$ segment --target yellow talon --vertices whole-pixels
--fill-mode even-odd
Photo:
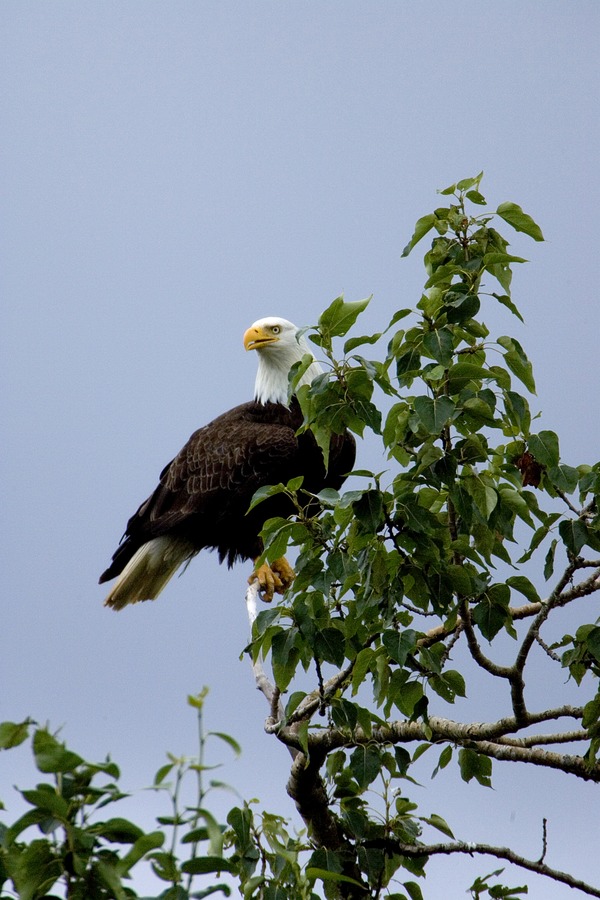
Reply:
[[[281,557],[271,564],[265,563],[253,572],[248,581],[249,585],[258,580],[261,597],[264,602],[271,602],[275,593],[283,594],[293,581],[295,573],[285,558]]]

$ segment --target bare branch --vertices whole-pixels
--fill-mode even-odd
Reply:
[[[368,842],[368,846],[378,845],[389,851],[403,856],[416,857],[440,855],[464,854],[472,856],[476,854],[487,855],[504,860],[519,867],[546,877],[580,891],[592,897],[600,897],[600,890],[569,874],[553,868],[544,863],[545,847],[541,858],[537,861],[526,859],[508,848],[479,843],[469,843],[460,841],[427,845],[415,844],[407,844],[392,840],[387,840],[379,842]]]
[[[515,664],[518,671],[522,672],[525,666],[530,649],[537,636],[542,625],[546,620],[550,612],[556,606],[565,604],[559,602],[567,585],[571,581],[576,568],[574,564],[570,563],[563,573],[554,589],[547,600],[542,604],[540,609],[523,640]]]
[[[513,671],[512,667],[501,666],[495,663],[486,656],[481,649],[476,637],[471,618],[468,602],[465,599],[460,606],[461,618],[464,630],[471,655],[475,662],[482,668],[493,676],[507,679],[511,678]]]
[[[577,517],[581,517],[582,513],[582,510],[576,508],[571,502],[565,493],[554,485],[554,489],[556,493],[563,501],[568,507]]]
[[[421,647],[425,647],[440,641],[451,635],[461,631],[463,627],[462,619],[458,616],[455,624],[451,629],[441,625],[427,631],[419,640],[417,646]],[[518,607],[509,607],[509,614],[513,620],[518,620],[534,616],[539,612],[542,607],[542,603],[531,603]]]
[[[542,852],[539,859],[538,863],[543,863],[547,852],[547,819],[543,817],[542,826]]]
[[[308,736],[308,744],[310,755],[324,756],[336,749],[361,745],[373,742],[384,744],[411,743],[416,741],[445,742],[473,749],[482,754],[501,761],[522,762],[571,774],[586,781],[600,782],[600,763],[590,764],[584,757],[558,753],[542,749],[538,746],[530,746],[525,742],[498,740],[503,736],[540,721],[566,716],[581,717],[583,709],[564,708],[535,715],[528,714],[526,722],[522,723],[515,716],[493,723],[474,723],[466,724],[431,716],[426,725],[419,722],[399,721],[375,728],[370,734],[357,727],[351,734],[345,729],[330,728]],[[278,739],[289,746],[302,749],[294,728],[282,727],[278,733]],[[580,733],[573,740],[583,739]]]
[[[341,671],[324,682],[321,689],[317,689],[309,694],[303,699],[289,719],[287,724],[290,725],[310,718],[316,710],[320,708],[324,701],[325,701],[335,694],[340,687],[350,678],[355,663],[352,663]]]
[[[539,634],[536,634],[535,638],[537,642],[547,655],[554,661],[560,663],[561,661],[560,657],[546,644]]]
[[[552,744],[559,744],[589,740],[589,733],[585,730],[574,731],[561,733],[532,735],[520,738],[510,738],[500,737],[496,739],[496,743],[514,746],[529,747]]]
[[[565,592],[554,606],[562,606],[581,596],[585,596],[600,590],[600,560],[591,560],[577,559],[574,564],[576,569],[589,568],[597,569],[593,576],[580,586],[576,586],[572,591]],[[430,629],[419,639],[418,646],[429,646],[444,639],[464,627],[460,615],[453,627],[449,628],[443,625]],[[508,611],[513,621],[521,620],[535,616],[548,604],[549,598],[541,602],[524,604],[519,607],[509,607]]]
[[[255,661],[251,660],[251,664],[257,689],[264,695],[270,707],[270,713],[265,722],[265,730],[268,734],[277,733],[284,718],[284,710],[281,701],[279,688],[269,680],[259,659]],[[259,597],[259,587],[258,582],[254,581],[249,586],[246,592],[245,599],[250,626],[252,627],[257,615],[257,604]],[[288,746],[289,751],[294,759],[298,751],[294,747]]]

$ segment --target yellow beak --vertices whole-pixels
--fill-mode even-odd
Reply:
[[[245,333],[243,337],[243,341],[246,351],[258,349],[268,344],[276,343],[279,339],[279,338],[266,330],[252,325]]]

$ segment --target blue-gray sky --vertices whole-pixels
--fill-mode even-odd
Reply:
[[[111,752],[131,789],[149,784],[166,751],[194,753],[195,722],[185,696],[209,684],[208,726],[235,734],[245,755],[221,773],[244,794],[291,818],[295,814],[283,790],[288,764],[285,752],[261,730],[267,709],[240,654],[249,633],[243,599],[247,570],[226,571],[205,553],[156,601],[112,614],[97,583],[130,514],[154,486],[159,472],[196,427],[252,394],[256,359],[242,350],[242,331],[259,316],[277,314],[308,325],[339,292],[352,300],[375,294],[361,330],[381,328],[396,308],[417,303],[423,279],[420,248],[406,261],[399,257],[416,219],[439,203],[435,190],[484,169],[482,191],[493,206],[512,199],[537,219],[548,240],[539,245],[515,234],[511,247],[532,262],[514,275],[514,296],[527,317],[524,328],[502,308],[484,315],[493,329],[519,337],[534,361],[543,426],[560,431],[563,454],[571,464],[597,459],[600,434],[597,379],[598,333],[598,4],[594,2],[413,3],[403,2],[197,2],[141,0],[4,0],[0,7],[2,259],[3,581],[0,720],[34,717],[60,727],[71,747],[95,759]],[[549,863],[599,881],[596,837],[578,812],[596,790],[497,765],[498,790],[462,786],[449,772],[420,789],[423,811],[445,813],[460,838],[518,845],[525,855],[539,856],[542,815],[550,819]],[[426,885],[432,896],[462,896],[475,873],[498,867],[487,861],[432,864]],[[0,757],[0,796],[12,806],[11,784],[29,786],[33,776],[26,751]],[[562,900],[572,892],[530,879],[532,898]],[[152,795],[141,795],[130,808],[131,817],[146,816],[159,807]],[[358,451],[372,462],[372,446]]]

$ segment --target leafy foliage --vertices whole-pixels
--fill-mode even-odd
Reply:
[[[519,320],[523,319],[511,293],[513,268],[526,260],[510,252],[508,241],[495,226],[498,219],[537,241],[544,240],[539,226],[516,203],[503,203],[491,214],[480,190],[481,174],[439,192],[451,201],[418,220],[405,256],[431,231],[435,235],[425,255],[426,282],[415,311],[399,309],[381,333],[353,338],[347,335],[368,301],[348,302],[339,296],[323,314],[311,338],[329,364],[328,373],[298,391],[306,422],[325,449],[331,432],[347,428],[362,436],[369,431],[382,443],[390,468],[384,473],[356,471],[351,490],[320,494],[321,516],[305,513],[293,485],[279,487],[298,499],[296,522],[270,520],[264,532],[267,556],[281,555],[286,544],[299,546],[295,586],[281,606],[257,616],[251,649],[255,659],[271,656],[276,686],[290,691],[299,672],[315,670],[318,684],[312,694],[295,693],[279,724],[278,738],[310,758],[325,753],[326,775],[345,849],[338,850],[328,870],[352,877],[360,869],[363,896],[378,896],[404,868],[421,875],[427,856],[420,817],[399,789],[422,751],[418,747],[411,758],[404,749],[409,741],[449,742],[435,772],[455,759],[463,780],[492,785],[492,759],[517,758],[504,752],[505,732],[517,733],[534,723],[526,699],[524,670],[536,652],[552,658],[560,681],[562,664],[579,683],[586,674],[598,675],[598,626],[584,625],[550,649],[539,635],[552,611],[600,589],[598,466],[572,466],[561,458],[558,435],[548,429],[533,431],[529,396],[536,391],[531,363],[517,338],[507,335],[491,336],[480,315],[486,304],[498,302]],[[470,672],[451,669],[450,652],[458,639],[466,643],[473,662],[506,685],[513,711],[512,722],[462,730],[458,723],[432,714],[468,695]],[[600,772],[587,766],[598,750],[597,724],[600,705],[597,695],[578,710],[564,708],[563,717],[579,719],[582,751],[577,763],[579,777],[599,779]],[[390,784],[404,811],[400,820],[390,811],[372,810],[367,796],[376,780]],[[512,665],[498,664],[483,650],[506,634],[517,642]],[[543,561],[536,585],[519,569],[541,554]],[[388,349],[376,359],[356,351],[385,338]],[[317,709],[326,719],[325,727],[310,724]],[[558,732],[551,740],[559,745],[572,740]],[[337,671],[326,681],[321,671],[328,665]],[[344,339],[341,359],[334,350],[336,339]]]
[[[265,557],[276,560],[290,547],[297,547],[296,579],[281,603],[255,615],[249,653],[271,710],[266,729],[291,757],[288,791],[306,824],[307,835],[291,836],[285,819],[242,805],[232,809],[222,826],[205,807],[206,790],[200,778],[197,802],[181,811],[178,791],[187,772],[203,773],[204,744],[196,763],[171,757],[156,775],[155,788],[168,789],[175,812],[149,835],[122,819],[95,822],[97,812],[120,798],[115,764],[90,765],[41,729],[32,737],[36,765],[55,779],[22,794],[33,809],[1,834],[0,878],[30,899],[45,897],[61,879],[71,897],[136,897],[125,881],[144,857],[168,887],[160,896],[172,900],[228,893],[234,881],[246,898],[423,898],[422,878],[432,854],[487,854],[599,897],[600,890],[547,865],[545,828],[542,858],[531,861],[512,850],[455,839],[452,826],[437,812],[421,811],[411,794],[420,761],[429,750],[433,777],[455,765],[464,782],[492,786],[494,760],[549,767],[586,781],[600,781],[600,629],[584,600],[600,589],[600,465],[572,465],[561,458],[559,437],[550,429],[534,430],[529,398],[536,391],[532,366],[519,340],[509,335],[492,336],[480,315],[492,302],[522,320],[512,293],[513,268],[525,260],[513,254],[497,223],[537,241],[544,240],[538,224],[514,202],[488,211],[479,173],[439,192],[447,204],[420,218],[403,256],[433,232],[425,257],[426,281],[415,309],[399,308],[378,334],[350,335],[369,301],[333,300],[309,335],[328,371],[297,391],[306,422],[327,455],[330,434],[348,429],[381,444],[386,472],[357,470],[344,493],[326,490],[316,497],[320,511],[302,506],[301,479],[262,490],[253,501],[285,491],[296,504],[296,519],[270,519],[264,529]],[[549,681],[547,709],[531,711],[524,676],[538,655],[551,663],[559,686],[567,673],[582,699],[578,707],[555,704]],[[505,690],[511,714],[467,723],[469,689],[482,670]],[[476,879],[469,889],[473,897],[515,897],[528,889],[497,883],[501,869]],[[556,609],[572,605],[572,633],[544,641],[545,630]],[[32,723],[0,725],[0,747],[14,747],[25,739]],[[452,654],[460,641],[469,663],[453,668]],[[307,359],[292,373],[290,391],[295,391]],[[33,826],[43,835],[27,843],[22,835]],[[540,724],[557,730],[536,736],[530,727]],[[219,733],[212,736],[238,750],[234,739]],[[177,855],[180,845],[192,851],[182,862]],[[201,713],[204,697],[193,701]]]

